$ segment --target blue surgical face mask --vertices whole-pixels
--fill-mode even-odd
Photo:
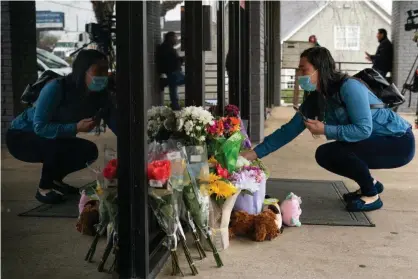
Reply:
[[[91,80],[92,79],[89,85],[88,84],[88,89],[91,91],[97,92],[101,91],[105,89],[108,83],[108,77],[106,76],[91,76]]]
[[[316,84],[313,84],[311,81],[311,77],[316,71],[310,75],[307,75],[298,77],[298,80],[299,84],[303,90],[308,91],[315,91],[316,89]]]

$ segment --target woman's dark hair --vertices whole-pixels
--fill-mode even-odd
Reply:
[[[348,76],[336,70],[335,62],[328,49],[324,47],[314,47],[306,50],[301,54],[301,58],[305,57],[309,63],[313,65],[314,69],[318,71],[318,78],[319,88],[322,94],[327,97],[333,96],[338,91],[344,80],[348,78]]]
[[[67,76],[66,79],[67,83],[70,83],[76,89],[83,92],[86,88],[85,81],[85,75],[89,68],[93,65],[97,63],[102,60],[107,60],[106,55],[96,50],[92,49],[88,49],[86,50],[82,50],[79,52],[72,65],[72,73]]]

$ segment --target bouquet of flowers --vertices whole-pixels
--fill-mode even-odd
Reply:
[[[105,190],[109,187],[117,187],[118,184],[116,174],[117,176],[117,153],[114,149],[110,148],[108,148],[105,144],[104,151],[104,168],[101,175],[102,179],[98,180],[98,181],[102,182],[101,185]]]
[[[176,113],[176,130],[180,138],[185,140],[186,145],[200,145],[205,143],[208,134],[207,129],[207,125],[214,125],[213,115],[202,107],[189,106],[184,108],[180,111]]]
[[[84,189],[82,199],[86,201],[87,200],[86,196],[93,200],[98,198],[99,223],[95,227],[95,237],[85,258],[86,261],[91,261],[95,253],[96,247],[100,237],[104,235],[109,224],[111,224],[113,229],[108,235],[107,246],[98,266],[98,270],[102,271],[112,248],[116,249],[117,229],[117,216],[118,212],[117,199],[117,155],[115,151],[105,146],[105,167],[102,172],[98,169],[92,169],[96,175],[96,186],[89,189]]]
[[[220,163],[222,167],[226,168],[230,173],[235,170],[237,161],[241,147],[242,142],[244,138],[240,132],[236,132],[225,140],[219,139],[212,144],[216,144],[214,155],[215,159]]]
[[[232,210],[237,197],[238,197],[240,190],[224,177],[210,172],[208,183],[204,189],[210,197],[209,210],[209,226],[211,227],[212,233],[211,237],[217,250],[223,250],[229,247],[229,223]],[[217,172],[222,172],[218,164],[218,168]]]
[[[240,117],[239,109],[237,106],[230,104],[225,107],[225,115],[231,117],[235,117],[239,119],[240,123],[240,132],[243,134],[244,138],[243,144],[243,148],[247,148],[247,149],[251,148],[252,145],[246,130],[245,124],[244,126],[242,119]]]
[[[170,136],[175,130],[176,123],[175,120],[175,115],[171,108],[164,106],[154,106],[148,110],[147,114],[148,118],[148,124],[147,128],[148,138],[150,142],[155,141],[153,140],[160,141],[167,140]]]
[[[149,160],[147,172],[149,183],[149,200],[151,208],[161,227],[167,235],[167,245],[171,252],[172,266],[172,275],[183,274],[180,268],[177,252],[177,244],[179,239],[183,246],[184,251],[193,275],[196,275],[198,272],[194,264],[187,246],[184,232],[181,226],[178,213],[178,196],[170,183],[171,169],[171,161],[167,158],[175,159],[172,154],[166,152],[166,146],[154,142],[151,145],[151,151],[148,157]]]
[[[239,189],[241,189],[242,193],[237,199],[234,208],[234,210],[240,211],[241,210],[245,211],[250,214],[258,214],[261,212],[263,203],[265,197],[266,185],[266,176],[264,172],[258,167],[254,166],[244,166],[232,174],[230,178],[232,183]]]
[[[208,193],[206,190],[207,183],[209,182],[209,167],[207,159],[206,145],[201,146],[187,146],[183,148],[183,151],[186,156],[187,164],[187,171],[189,183],[184,186],[183,193],[183,199],[187,209],[197,225],[198,226],[211,249],[218,267],[224,266],[217,249],[212,241],[211,234],[211,230],[208,224],[209,222],[209,210],[210,198]]]
[[[240,118],[232,116],[228,116],[226,117],[222,117],[221,119],[223,123],[224,131],[224,135],[227,139],[229,137],[236,132],[239,132],[241,128]]]

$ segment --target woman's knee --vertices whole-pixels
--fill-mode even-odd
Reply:
[[[332,154],[333,152],[331,151],[332,147],[328,144],[324,144],[324,145],[319,146],[316,151],[315,156],[316,161],[321,167],[325,168],[329,165],[332,160]]]
[[[96,161],[98,159],[99,153],[98,149],[96,144],[90,141],[85,140],[85,142],[83,145],[82,150],[79,151],[84,153],[82,154],[85,154],[86,162],[89,163]]]

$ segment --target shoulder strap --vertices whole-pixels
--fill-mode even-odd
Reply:
[[[343,81],[340,87],[341,88],[345,82],[349,79],[354,79],[360,82],[368,88],[368,90],[374,94],[372,90],[370,88],[365,82],[358,78],[354,77],[349,77]],[[388,105],[382,102],[381,104],[370,104],[370,109],[388,108]],[[340,89],[338,93],[337,92],[337,97],[339,101],[339,102],[343,107],[347,107],[346,106],[340,94],[341,94],[341,90]]]

